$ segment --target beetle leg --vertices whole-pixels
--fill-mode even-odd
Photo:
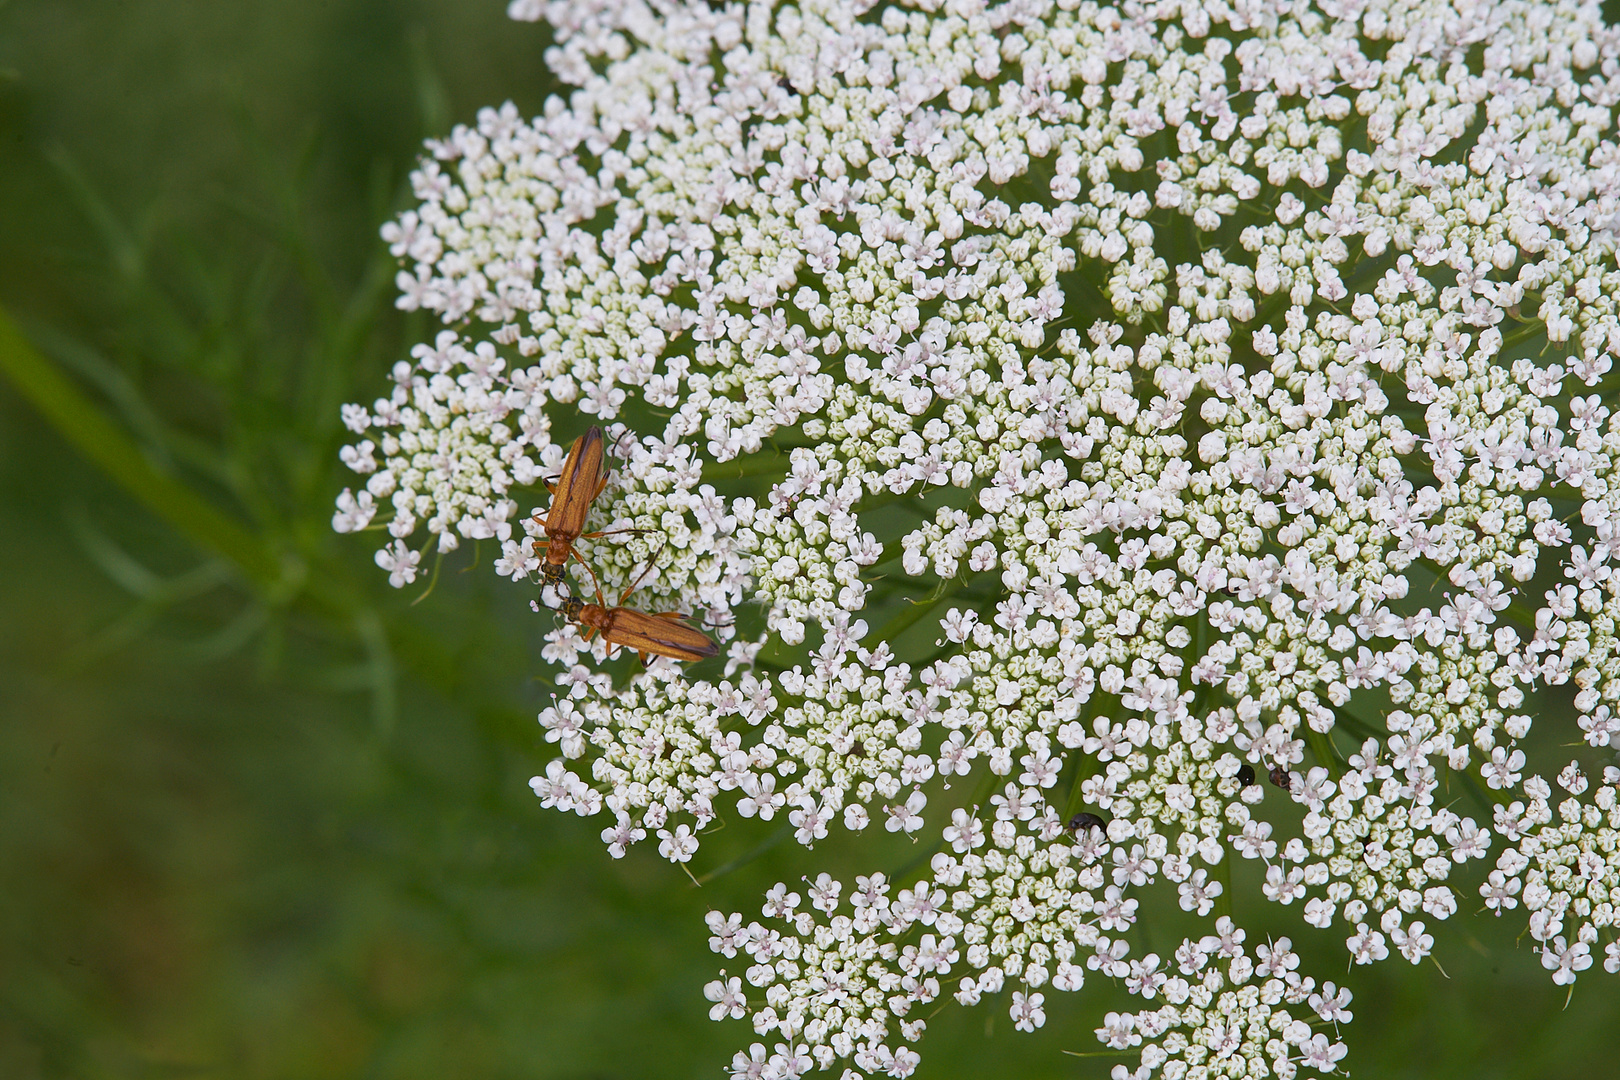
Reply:
[[[730,619],[724,622],[704,620],[699,624],[702,629],[722,629],[734,626],[736,621],[734,614]]]
[[[605,606],[603,595],[600,583],[590,566],[576,550],[570,549],[570,556],[587,570],[593,584],[600,605]]]

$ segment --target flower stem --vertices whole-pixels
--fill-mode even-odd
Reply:
[[[294,574],[242,525],[228,517],[177,480],[155,468],[132,441],[100,409],[24,338],[9,316],[0,309],[0,369],[58,433],[162,519],[199,547],[226,556],[251,583],[265,591],[279,591]]]
[[[892,642],[903,632],[921,620],[940,605],[956,597],[966,590],[967,583],[957,582],[955,588],[944,587],[935,596],[918,601],[906,600],[911,606],[903,610],[878,632],[876,640],[881,641]]]
[[[1213,914],[1218,918],[1222,916],[1230,917],[1232,913],[1232,863],[1233,855],[1230,849],[1222,849],[1220,861],[1214,864],[1212,877],[1221,883],[1222,889],[1220,895],[1214,898]]]
[[[694,879],[694,885],[699,887],[719,877],[741,868],[755,861],[787,839],[793,832],[792,824],[784,823],[769,836],[752,849]]]
[[[1328,734],[1307,729],[1307,740],[1314,755],[1323,766],[1327,768],[1336,782],[1343,770],[1343,764],[1332,743]]]

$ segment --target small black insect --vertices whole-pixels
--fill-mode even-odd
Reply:
[[[1091,829],[1106,830],[1106,822],[1098,815],[1087,812],[1075,814],[1068,823],[1067,828],[1071,833],[1078,834],[1081,829]]]
[[[1241,787],[1246,788],[1254,785],[1257,779],[1255,771],[1251,765],[1247,763],[1242,763],[1235,776]]]
[[[1286,792],[1291,790],[1290,774],[1280,765],[1274,765],[1267,776],[1272,784]]]

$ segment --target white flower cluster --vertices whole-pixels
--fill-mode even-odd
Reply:
[[[452,327],[396,367],[392,396],[344,409],[364,490],[340,496],[335,528],[389,530],[377,562],[402,586],[418,574],[420,525],[441,553],[470,538],[501,541],[500,573],[524,580],[538,565],[513,520],[518,495],[563,460],[553,423],[582,412],[608,426],[615,467],[589,527],[634,526],[656,533],[588,550],[606,586],[626,585],[652,559],[639,607],[704,610],[731,647],[723,676],[662,661],[620,686],[585,662],[574,626],[551,634],[562,697],[539,718],[562,754],[533,785],[549,806],[614,818],[602,836],[615,856],[651,834],[673,862],[693,859],[703,826],[725,813],[785,819],[807,847],[838,826],[945,838],[929,874],[891,899],[881,874],[858,880],[854,914],[836,916],[837,883],[817,879],[810,916],[772,894],[784,931],[717,923],[716,948],[755,963],[711,988],[716,1016],[746,1016],[787,1041],[738,1057],[739,1075],[790,1076],[847,1059],[867,1073],[908,1074],[922,1006],[957,966],[963,1002],[1009,985],[1019,1027],[1044,1019],[1042,987],[1073,988],[1096,969],[1170,1005],[1105,1023],[1103,1041],[1142,1050],[1138,1075],[1205,1077],[1333,1068],[1344,1049],[1275,1006],[1310,1001],[1325,1020],[1347,1021],[1339,996],[1224,944],[1184,946],[1175,977],[1124,955],[1138,890],[1166,878],[1186,911],[1211,916],[1231,852],[1266,863],[1265,896],[1343,933],[1355,962],[1427,956],[1437,928],[1476,890],[1497,913],[1523,903],[1554,979],[1571,982],[1599,947],[1618,970],[1620,772],[1589,781],[1620,746],[1620,480],[1619,355],[1620,37],[1591,6],[1565,2],[960,0],[755,2],[515,0],[512,15],[553,24],[549,63],[576,90],[527,121],[508,105],[436,144],[413,178],[420,205],[383,230],[403,264],[400,306],[436,311]],[[1571,716],[1590,752],[1558,774],[1560,803],[1527,758],[1535,713]],[[920,615],[938,623],[936,649],[903,647],[898,633]],[[768,500],[727,491],[728,477],[775,470]],[[1269,783],[1304,806],[1304,821],[1259,811]],[[765,619],[752,641],[733,628],[754,604]]]
[[[1115,1050],[1141,1047],[1141,1066],[1133,1071],[1120,1064],[1112,1071],[1113,1080],[1144,1080],[1158,1070],[1169,1080],[1197,1077],[1277,1076],[1280,1080],[1293,1080],[1303,1066],[1324,1073],[1336,1071],[1348,1048],[1312,1024],[1337,1024],[1350,1022],[1351,991],[1325,981],[1318,992],[1314,978],[1297,974],[1298,960],[1287,937],[1255,948],[1253,958],[1243,948],[1245,933],[1224,916],[1217,920],[1215,934],[1184,941],[1175,953],[1176,975],[1154,973],[1137,992],[1147,999],[1159,993],[1167,1003],[1157,1009],[1135,1013],[1107,1013],[1096,1037]],[[1308,1005],[1310,1010],[1297,1015],[1280,1006]],[[1150,953],[1142,967],[1156,968],[1159,959]]]
[[[781,930],[712,911],[710,947],[728,959],[743,953],[752,961],[742,976],[722,977],[706,987],[713,1019],[750,1015],[748,986],[763,991],[764,1005],[751,1011],[755,1033],[785,1038],[769,1056],[761,1042],[733,1060],[734,1078],[786,1077],[848,1060],[871,1074],[908,1077],[921,1059],[914,1049],[892,1044],[891,1020],[905,1043],[920,1040],[927,1021],[916,1013],[940,997],[955,967],[975,972],[957,979],[956,1001],[971,1006],[1017,982],[1007,1005],[1016,1030],[1032,1031],[1046,1023],[1044,987],[1077,992],[1091,971],[1122,982],[1131,993],[1164,1005],[1135,1014],[1107,1013],[1096,1036],[1114,1050],[1140,1048],[1141,1067],[1133,1073],[1117,1067],[1114,1076],[1147,1078],[1160,1068],[1169,1080],[1193,1076],[1295,1076],[1301,1064],[1331,1072],[1347,1049],[1281,1006],[1308,1003],[1322,1021],[1348,1022],[1351,993],[1297,974],[1298,961],[1287,938],[1245,954],[1245,933],[1224,916],[1216,920],[1216,934],[1182,942],[1173,970],[1154,952],[1133,960],[1124,934],[1136,920],[1137,901],[1125,894],[1154,877],[1157,858],[1189,896],[1186,860],[1165,853],[1162,838],[1150,837],[1148,844],[1113,844],[1094,826],[1077,829],[1072,842],[1053,821],[1036,818],[1008,844],[977,852],[986,842],[978,822],[959,810],[949,832],[957,855],[940,852],[931,859],[931,878],[893,895],[884,874],[857,877],[846,914],[841,908],[842,884],[824,872],[806,886],[812,911],[800,910],[801,896],[780,882],[768,894],[761,914],[783,926]],[[1017,820],[1017,788],[997,803]]]

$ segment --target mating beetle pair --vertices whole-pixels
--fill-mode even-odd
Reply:
[[[620,597],[619,606],[607,607],[594,572],[573,546],[577,540],[643,530],[629,529],[587,533],[582,531],[589,508],[606,484],[602,430],[594,425],[575,441],[556,480],[547,484],[553,499],[543,521],[535,516],[547,539],[533,541],[536,556],[544,555],[540,569],[541,583],[568,595],[558,609],[567,620],[585,627],[584,639],[598,633],[610,645],[634,649],[645,659],[648,654],[692,662],[717,655],[719,646],[699,630],[685,624],[681,612],[650,613],[622,606],[640,581],[633,582]],[[589,604],[574,596],[565,579],[565,566],[571,557],[585,567],[595,585],[598,603]]]

